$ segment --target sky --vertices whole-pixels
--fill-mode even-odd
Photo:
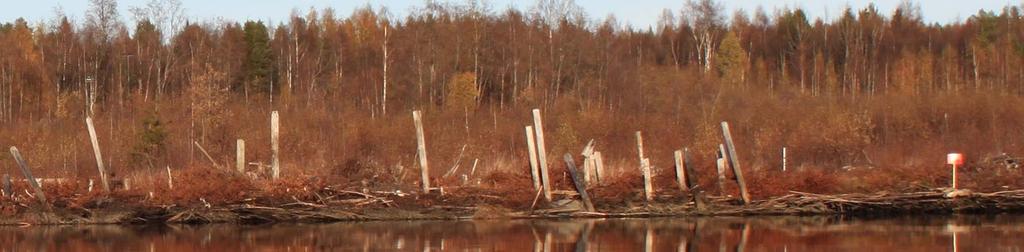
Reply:
[[[403,17],[413,9],[423,5],[423,0],[222,0],[181,0],[190,20],[199,21],[231,20],[240,21],[255,19],[276,23],[285,21],[293,10],[304,12],[312,7],[319,9],[330,7],[335,9],[339,16],[347,16],[353,9],[369,5],[376,7],[385,6],[395,17]],[[584,8],[591,19],[602,19],[612,13],[620,22],[638,28],[647,28],[656,24],[659,16],[665,8],[678,12],[684,6],[685,0],[576,0],[577,4]],[[717,0],[722,3],[730,14],[735,10],[740,9],[750,12],[761,6],[770,14],[776,9],[800,7],[806,11],[812,20],[816,18],[831,19],[836,18],[847,5],[858,10],[873,2],[882,13],[890,14],[899,4],[901,0],[881,0],[875,1],[859,0],[837,1],[809,0]],[[89,0],[7,0],[0,9],[0,22],[10,22],[20,17],[33,22],[50,20],[54,17],[55,10],[59,8],[70,17],[77,20],[84,19]],[[918,0],[926,23],[945,23],[961,21],[983,9],[998,12],[1006,5],[1022,5],[1021,1],[992,0]],[[534,4],[535,0],[488,0],[494,10],[503,10],[509,7],[527,9]],[[119,12],[126,22],[131,21],[128,7],[145,5],[149,0],[118,0]]]

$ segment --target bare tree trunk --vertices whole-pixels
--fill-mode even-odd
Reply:
[[[381,111],[382,116],[385,116],[387,111],[387,98],[388,76],[388,58],[389,54],[388,49],[388,25],[385,24],[383,28],[384,34],[384,39],[382,44],[383,56],[382,62],[383,68],[382,98],[381,103]]]

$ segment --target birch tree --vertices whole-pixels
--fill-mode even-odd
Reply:
[[[723,31],[723,27],[725,22],[724,9],[722,5],[711,0],[688,0],[683,10],[682,15],[687,24],[692,30],[692,36],[697,54],[697,58],[705,73],[712,69],[712,63],[718,38]]]

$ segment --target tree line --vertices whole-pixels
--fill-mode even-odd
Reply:
[[[387,123],[391,117],[406,120],[410,109],[442,112],[442,117],[428,117],[427,125],[446,125],[446,130],[427,137],[456,142],[439,153],[459,153],[457,144],[510,147],[494,155],[516,155],[520,129],[505,124],[531,108],[541,108],[558,117],[553,123],[555,151],[572,150],[587,138],[598,137],[613,143],[631,143],[628,133],[644,127],[681,136],[663,141],[688,141],[710,156],[717,145],[716,120],[737,120],[737,134],[755,136],[739,141],[755,156],[773,163],[776,148],[794,143],[792,157],[807,160],[835,159],[844,164],[863,159],[870,146],[941,135],[946,148],[952,131],[965,134],[988,133],[1001,152],[1016,121],[1000,119],[1020,111],[977,102],[961,113],[937,101],[921,99],[967,94],[1000,96],[1002,101],[1016,101],[1024,91],[1024,24],[1020,6],[1008,6],[998,11],[981,11],[960,22],[925,24],[918,4],[907,0],[887,14],[872,5],[859,9],[846,8],[835,20],[810,19],[800,8],[727,12],[721,4],[712,0],[688,0],[681,9],[663,9],[656,25],[649,27],[626,26],[615,17],[593,18],[572,0],[538,0],[525,9],[497,8],[484,1],[445,2],[428,0],[405,16],[394,16],[388,9],[366,6],[345,14],[329,9],[296,10],[282,22],[221,20],[200,22],[188,16],[179,0],[155,0],[119,14],[116,0],[92,0],[83,20],[74,20],[58,10],[50,20],[32,23],[20,18],[0,25],[0,68],[0,123],[61,130],[89,115],[102,114],[120,123],[110,123],[115,133],[124,128],[137,136],[108,136],[117,144],[112,155],[132,153],[177,162],[186,151],[166,151],[163,143],[168,133],[189,135],[168,148],[182,150],[212,139],[221,143],[209,148],[214,155],[227,153],[237,134],[253,138],[265,136],[247,124],[230,131],[225,124],[273,109],[292,111],[283,115],[306,121],[290,122],[324,134],[337,131],[344,145],[330,150],[366,152],[346,154],[355,157],[378,155],[394,163],[405,159],[392,154],[407,144],[396,136],[408,129]],[[328,125],[326,119],[342,116],[363,126]],[[959,124],[944,117],[965,118],[977,113],[990,113]],[[777,122],[763,112],[781,113],[789,121]],[[8,130],[0,138],[10,140],[25,137]],[[69,149],[78,145],[54,138],[54,144]],[[301,143],[285,149],[314,152]],[[322,166],[348,162],[328,159]],[[325,141],[312,135],[301,141]],[[822,128],[831,132],[806,135]],[[797,119],[817,115],[821,120]],[[727,107],[736,116],[723,115]]]
[[[891,13],[882,13],[872,5],[860,10],[846,8],[836,20],[810,20],[800,8],[728,13],[714,0],[689,0],[681,10],[664,10],[656,26],[642,29],[623,25],[612,15],[599,20],[588,16],[572,0],[540,0],[527,9],[496,9],[485,1],[455,3],[428,1],[405,17],[395,17],[385,8],[362,7],[341,18],[333,9],[294,11],[288,20],[273,25],[262,21],[190,22],[178,0],[155,0],[145,6],[132,8],[134,23],[122,23],[115,0],[92,0],[84,22],[77,22],[58,12],[51,21],[30,23],[22,19],[0,25],[0,38],[7,46],[0,50],[0,97],[4,121],[26,114],[40,117],[68,110],[91,112],[95,103],[120,104],[133,97],[148,101],[179,98],[194,88],[221,91],[256,102],[262,100],[283,106],[337,103],[359,107],[379,116],[398,109],[440,105],[449,100],[472,99],[473,103],[505,107],[517,104],[548,105],[568,95],[591,106],[617,107],[621,100],[636,99],[621,90],[636,89],[643,69],[656,68],[660,71],[688,71],[707,76],[707,85],[733,85],[770,90],[789,90],[811,96],[855,97],[890,92],[915,94],[975,89],[1017,93],[1023,92],[1024,27],[1019,6],[1008,6],[997,13],[983,10],[959,23],[925,24],[918,4],[906,0]],[[84,99],[84,107],[62,108],[68,99]],[[468,80],[474,85],[456,85],[454,80]]]

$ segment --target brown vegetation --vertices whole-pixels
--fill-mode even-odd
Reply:
[[[488,9],[486,5],[429,4],[406,17],[388,18],[382,11],[364,7],[341,19],[330,9],[296,14],[284,24],[268,26],[260,22],[186,23],[141,16],[132,24],[93,22],[107,14],[95,9],[84,24],[60,15],[52,21],[32,24],[20,19],[0,26],[0,55],[0,143],[19,147],[39,177],[70,179],[70,184],[45,189],[70,205],[82,205],[95,199],[84,181],[98,177],[83,118],[94,117],[105,160],[114,179],[136,181],[122,196],[158,205],[240,202],[252,198],[265,202],[315,202],[321,189],[415,192],[418,175],[411,110],[423,110],[432,175],[456,199],[516,208],[528,207],[533,197],[522,127],[531,123],[530,108],[543,108],[550,161],[564,153],[578,154],[588,139],[595,139],[612,175],[608,181],[593,187],[596,202],[625,201],[639,197],[640,181],[632,132],[644,131],[646,153],[655,168],[656,189],[674,195],[672,151],[686,146],[693,152],[702,188],[713,194],[736,194],[717,191],[713,156],[722,138],[717,123],[729,120],[754,198],[784,195],[793,190],[821,193],[906,191],[947,186],[949,168],[943,165],[944,154],[957,150],[969,157],[961,184],[982,191],[1024,187],[1019,170],[992,165],[985,159],[1004,153],[1024,155],[1022,78],[1024,21],[1015,5],[998,14],[982,11],[962,22],[939,25],[924,24],[914,4],[905,4],[888,16],[873,8],[847,11],[836,21],[807,20],[801,9],[783,9],[770,16],[760,9],[751,17],[736,13],[727,24],[723,10],[711,1],[691,2],[679,18],[669,14],[655,31],[622,26],[612,17],[600,21],[585,18],[570,1],[541,1],[529,11]],[[246,140],[247,161],[270,164],[269,113],[275,109],[281,113],[282,181],[264,182],[265,167],[249,164],[246,175],[232,172],[236,139]],[[571,189],[562,163],[552,161],[552,178],[557,189]],[[0,154],[2,171],[18,178],[12,158]],[[789,149],[788,171],[781,172],[781,147]],[[194,143],[206,149],[220,168],[210,164]],[[174,190],[166,185],[166,166],[174,173]],[[113,0],[93,0],[96,6]],[[442,176],[457,166],[453,176]]]

